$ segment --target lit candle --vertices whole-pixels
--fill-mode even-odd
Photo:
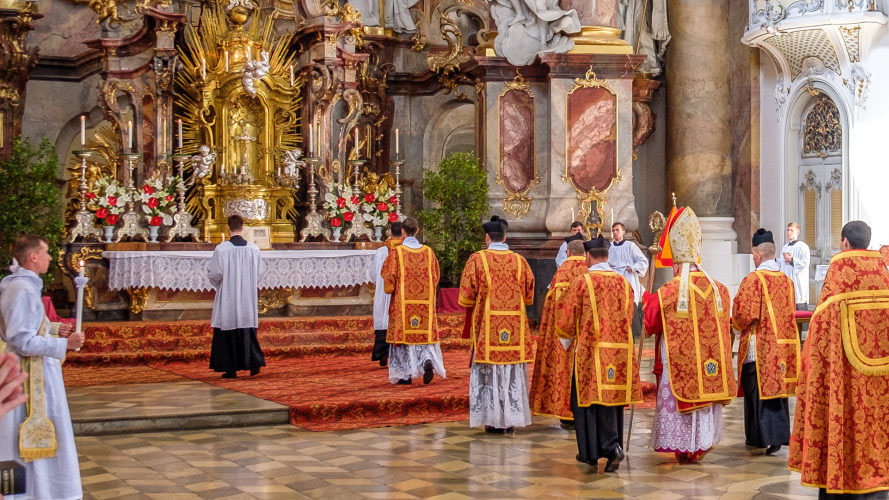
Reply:
[[[76,303],[76,333],[82,332],[82,324],[83,302],[83,286],[77,286]],[[78,264],[79,268],[78,276],[82,278],[85,276],[85,263],[83,260],[79,260]]]
[[[247,60],[253,59],[252,58],[252,49],[251,45],[248,44],[247,47]]]
[[[201,69],[202,79],[205,80],[206,80],[206,61],[204,57],[202,55],[202,62]]]
[[[397,158],[399,154],[399,129],[395,128],[395,152]]]
[[[611,223],[612,227],[614,223],[614,211],[615,210],[611,209]]]
[[[229,70],[229,54],[228,50],[225,50],[224,53],[225,67],[225,71],[228,72]]]
[[[178,148],[181,150],[183,147],[183,124],[181,119],[177,119],[178,131]]]
[[[295,83],[294,65],[290,65],[290,83],[291,87],[293,87]]]
[[[354,146],[356,153],[356,158],[359,154],[358,150],[359,148],[359,131],[357,125],[354,130],[355,133],[354,138]]]
[[[133,127],[133,123],[131,119],[128,122],[128,140],[129,148],[131,152],[134,147]]]
[[[575,214],[573,206],[570,210],[571,210],[571,222],[573,223],[575,220]]]
[[[314,141],[313,125],[309,123],[309,156],[313,156],[315,148]]]
[[[85,115],[81,115],[80,120],[81,129],[80,132],[80,143],[82,147],[85,146],[85,122],[86,118]]]

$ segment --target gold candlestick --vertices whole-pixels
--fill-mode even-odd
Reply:
[[[126,185],[130,200],[127,202],[126,211],[121,217],[122,225],[118,231],[115,241],[118,242],[124,237],[128,237],[145,241],[149,240],[149,232],[147,228],[143,227],[141,223],[142,217],[134,211],[135,202],[135,198],[139,191],[134,184],[134,173],[135,167],[139,160],[140,155],[135,153],[127,153],[122,156],[127,166],[127,174]]]
[[[178,168],[178,176],[180,180],[177,184],[176,188],[177,192],[177,211],[173,216],[173,224],[167,234],[166,241],[169,242],[176,238],[181,238],[185,240],[194,239],[194,241],[199,241],[200,230],[192,225],[193,215],[186,210],[185,197],[185,192],[188,186],[185,184],[184,169],[184,165],[190,156],[179,153],[172,157]]]
[[[317,212],[315,204],[317,195],[319,192],[315,185],[315,168],[320,162],[320,158],[313,156],[305,158],[308,170],[309,168],[307,191],[309,198],[309,212],[305,217],[306,226],[301,232],[301,242],[305,242],[309,236],[319,236],[323,238],[327,241],[331,241],[331,233],[329,229],[323,226],[324,216]]]
[[[360,214],[355,214],[350,226],[344,233],[344,241],[349,241],[353,235],[357,241],[361,236],[366,235],[369,240],[373,241],[373,233],[369,227],[365,224]],[[358,195],[360,175],[361,170],[366,161],[367,160],[357,159],[348,161],[354,173],[354,184],[352,188],[352,194]]]
[[[102,232],[95,224],[95,215],[87,209],[87,202],[86,195],[88,188],[86,177],[87,158],[91,156],[92,152],[86,149],[74,151],[74,154],[80,159],[81,169],[81,178],[79,187],[81,200],[80,209],[75,215],[75,224],[69,234],[68,241],[72,243],[76,241],[80,237],[85,242],[91,239],[101,242]]]
[[[400,181],[400,171],[405,161],[397,159],[391,161],[391,162],[395,169],[395,192],[397,208],[397,213],[400,221],[403,221],[404,217],[402,210],[402,191]]]

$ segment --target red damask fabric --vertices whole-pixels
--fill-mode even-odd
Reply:
[[[529,393],[530,407],[533,414],[558,417],[562,419],[573,419],[570,403],[571,374],[570,369],[570,355],[561,345],[555,331],[555,318],[558,312],[558,305],[564,296],[569,284],[574,277],[588,273],[585,257],[578,256],[568,258],[556,272],[552,280],[545,301],[541,322],[531,387]]]
[[[628,281],[615,272],[595,271],[573,278],[560,305],[556,320],[556,332],[561,337],[575,339],[571,366],[577,380],[576,386],[578,406],[585,407],[592,405],[619,406],[642,402],[642,397],[638,363],[635,354],[631,325],[634,309],[633,292]]]
[[[756,366],[760,400],[783,398],[795,395],[799,373],[800,343],[795,318],[795,299],[793,283],[782,271],[755,271],[744,278],[733,301],[732,315],[732,325],[742,333],[739,343],[738,379],[748,351],[750,336],[755,335]],[[740,383],[737,396],[744,396]]]
[[[730,320],[730,300],[728,290],[721,284],[717,283],[724,310],[718,312],[715,292],[705,274],[695,271],[690,273],[689,286],[689,311],[685,316],[677,312],[677,304],[679,295],[680,277],[676,277],[659,289],[657,293],[663,339],[666,344],[667,359],[662,362],[668,363],[671,387],[681,412],[692,411],[716,402],[727,404],[736,393],[736,383],[732,366]],[[647,328],[655,326],[648,321]],[[650,334],[660,332],[649,329]]]
[[[471,339],[474,350],[474,363],[506,364],[525,363],[533,360],[531,335],[524,306],[533,304],[534,277],[526,260],[510,250],[483,250],[470,255],[461,277],[459,302],[462,307],[473,308],[472,316]]]
[[[387,342],[399,344],[426,344],[438,342],[436,306],[436,288],[439,281],[439,264],[432,250],[426,246],[422,246],[418,249],[413,249],[400,245],[391,250],[384,263],[381,274],[383,278],[385,292],[392,294],[389,310],[389,324],[387,332]]]
[[[802,484],[826,489],[830,493],[863,493],[889,489],[889,427],[885,424],[889,410],[889,273],[877,251],[855,250],[840,253],[832,258],[819,301],[809,326],[809,331],[803,348],[794,425],[790,443],[789,468],[800,472]]]

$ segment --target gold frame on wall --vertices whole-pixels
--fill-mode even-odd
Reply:
[[[591,65],[587,71],[584,78],[575,78],[575,84],[566,95],[564,116],[565,116],[564,167],[561,179],[563,183],[569,184],[576,192],[579,205],[577,220],[582,222],[586,231],[592,236],[603,233],[605,221],[604,206],[607,201],[607,194],[616,182],[621,182],[622,174],[620,167],[620,160],[618,111],[619,95],[606,80],[599,80]],[[570,131],[568,127],[568,109],[569,101],[574,92],[584,88],[603,88],[615,97],[614,121],[615,125],[615,175],[604,189],[600,190],[593,188],[586,191],[576,185],[569,174],[568,160],[569,156],[569,143]],[[594,209],[599,221],[595,224],[588,224],[587,222]],[[592,229],[596,229],[596,233],[593,233]]]
[[[516,69],[516,77],[512,80],[505,83],[505,88],[498,96],[498,112],[497,127],[498,149],[498,160],[497,173],[495,181],[503,187],[507,195],[502,201],[504,211],[512,216],[517,220],[521,219],[530,209],[532,199],[528,194],[532,188],[540,182],[533,145],[536,140],[536,132],[533,120],[536,114],[536,107],[533,94],[530,90],[530,84],[524,80],[518,69]],[[503,145],[500,139],[501,100],[508,92],[524,92],[530,98],[532,115],[531,131],[532,151],[532,176],[526,188],[520,191],[512,191],[506,186],[502,176],[503,154]]]

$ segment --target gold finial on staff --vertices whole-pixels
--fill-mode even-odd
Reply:
[[[675,207],[676,205],[676,196],[675,192],[672,192],[671,194],[673,206]]]

